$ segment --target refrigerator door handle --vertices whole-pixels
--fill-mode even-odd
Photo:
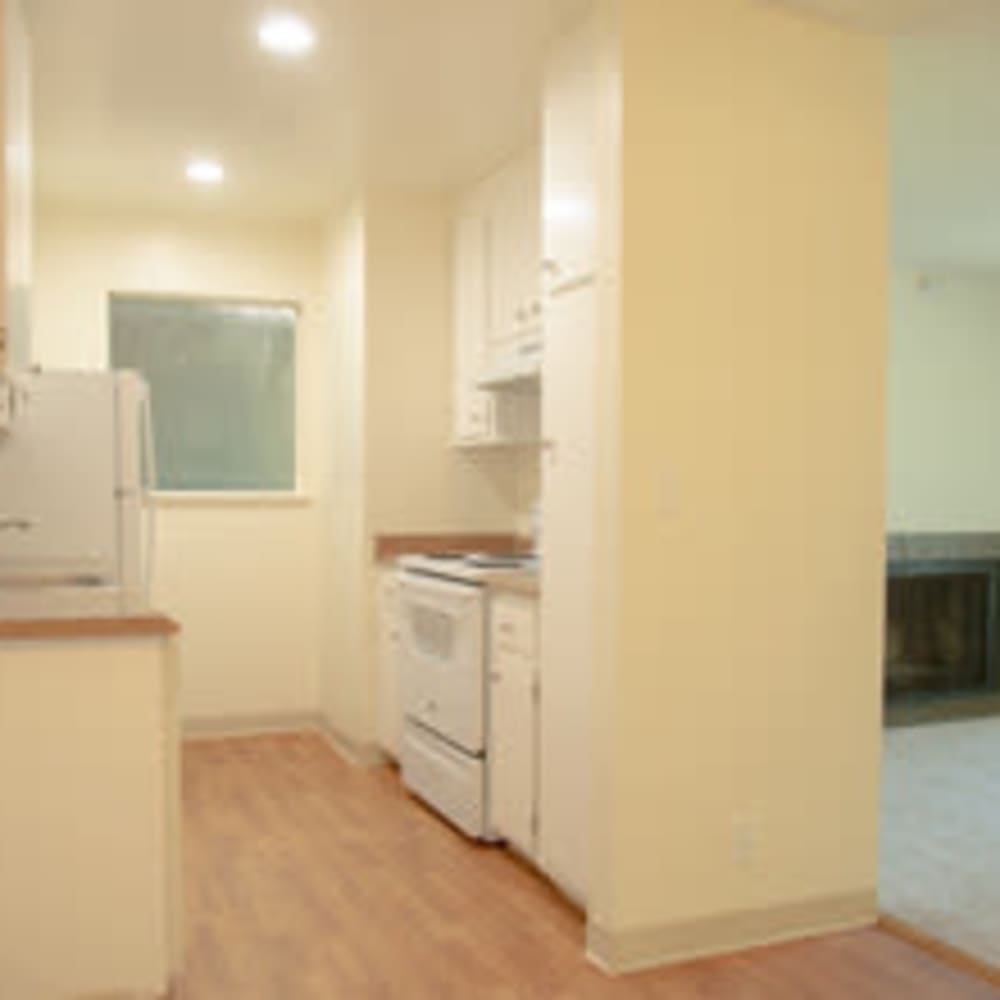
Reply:
[[[142,472],[144,495],[147,522],[144,584],[147,600],[151,601],[156,539],[156,510],[152,495],[157,485],[157,474],[150,393],[148,385],[143,393],[140,414],[142,428],[142,451],[143,455]]]

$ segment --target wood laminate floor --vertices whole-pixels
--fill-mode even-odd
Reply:
[[[187,899],[187,971],[175,995],[180,1000],[474,1000],[659,998],[678,1000],[1000,1000],[1000,991],[879,930],[849,934],[614,980],[593,969],[584,959],[582,919],[543,882],[500,850],[472,845],[406,796],[393,773],[356,770],[337,758],[318,736],[296,735],[188,744],[184,751],[185,883]]]

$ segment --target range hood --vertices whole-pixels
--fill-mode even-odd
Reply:
[[[510,391],[537,392],[540,387],[542,348],[541,330],[539,328],[537,335],[520,338],[508,348],[496,354],[492,359],[486,371],[477,381],[477,387],[483,390],[494,391]]]

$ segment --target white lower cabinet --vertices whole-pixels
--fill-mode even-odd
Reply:
[[[540,619],[542,678],[540,713],[540,863],[548,875],[578,903],[586,904],[589,883],[591,750],[590,736],[592,675],[594,670],[593,635],[596,572],[592,529],[596,500],[594,388],[597,353],[596,299],[594,288],[582,288],[548,300],[546,318],[545,393],[543,403],[543,429],[548,444],[542,462],[542,538]]]
[[[530,597],[500,591],[492,597],[490,604],[489,647],[490,708],[489,721],[489,799],[490,821],[493,833],[530,860],[536,858],[538,822],[538,677],[537,602]]]
[[[402,739],[403,721],[403,709],[400,688],[400,638],[399,583],[395,569],[385,569],[378,574],[377,581],[378,634],[377,641],[378,673],[376,707],[376,737],[380,749],[394,759],[399,759]]]

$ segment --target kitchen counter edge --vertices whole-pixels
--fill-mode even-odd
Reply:
[[[110,617],[36,618],[0,619],[0,642],[7,640],[64,640],[102,638],[169,637],[180,632],[180,625],[170,617],[159,613],[152,612],[147,614]]]

